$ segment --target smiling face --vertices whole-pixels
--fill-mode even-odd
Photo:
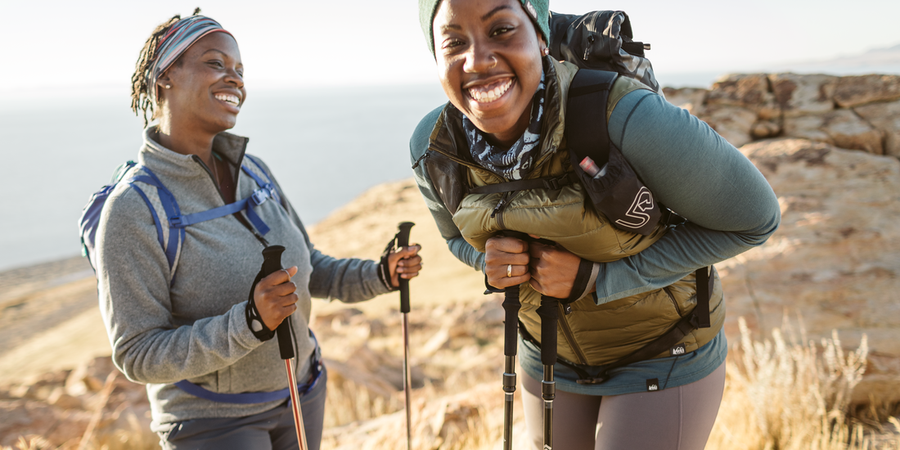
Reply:
[[[436,61],[441,84],[451,103],[466,115],[478,129],[487,134],[488,138],[507,146],[518,139],[528,127],[531,101],[540,81],[542,69],[541,52],[543,42],[519,0],[443,0],[436,13],[433,24]]]
[[[243,79],[243,67],[237,43],[230,34],[215,31],[195,42],[157,81],[164,113],[161,119],[181,127],[214,134],[232,128],[236,123],[237,116],[246,97]],[[172,88],[166,89],[166,84]]]

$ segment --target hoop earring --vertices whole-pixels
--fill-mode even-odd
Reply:
[[[541,52],[543,56],[546,56],[550,54],[550,49],[548,48],[543,48]]]

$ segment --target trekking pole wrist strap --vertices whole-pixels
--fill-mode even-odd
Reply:
[[[250,330],[256,338],[263,342],[270,340],[275,336],[275,331],[268,328],[265,324],[255,304],[254,293],[256,286],[261,279],[259,273],[252,284],[248,298],[247,305],[245,309],[245,317]]]
[[[383,252],[380,258],[377,271],[380,279],[389,292],[397,291],[401,288],[398,286],[396,287],[392,285],[390,270],[389,256],[392,250],[394,249],[399,237],[399,231],[388,243]]]

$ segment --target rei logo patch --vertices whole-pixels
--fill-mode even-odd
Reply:
[[[659,389],[659,384],[658,379],[647,379],[646,382],[647,387],[647,391],[658,391]]]
[[[634,229],[639,229],[648,223],[651,218],[650,213],[654,208],[655,202],[651,192],[646,186],[642,186],[635,196],[629,209],[625,216],[634,221],[627,221],[622,219],[618,219],[614,222],[621,226]]]
[[[671,356],[675,356],[684,355],[686,352],[686,348],[684,343],[681,343],[670,349],[670,354]]]

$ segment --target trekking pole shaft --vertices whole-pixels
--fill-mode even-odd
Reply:
[[[293,359],[285,359],[285,364],[288,380],[291,399],[292,414],[294,419],[294,423],[300,450],[304,450],[308,449],[304,424],[303,423],[302,412],[300,406],[299,394],[293,370]]]
[[[404,374],[404,385],[405,405],[407,432],[407,446],[408,450],[411,450],[411,380],[409,360],[408,318],[406,314],[402,314],[402,331],[404,347],[404,360],[403,364]]]
[[[543,442],[545,450],[551,450],[553,445],[552,431],[553,417],[553,401],[555,397],[555,390],[554,369],[554,365],[543,365],[542,397],[544,401],[543,419]]]
[[[400,310],[402,314],[402,331],[404,358],[403,362],[404,378],[404,388],[407,438],[407,449],[411,450],[411,444],[412,440],[411,433],[411,376],[409,364],[409,350],[408,315],[410,308],[409,280],[400,277],[399,281],[400,295],[401,299]],[[409,244],[409,237],[410,231],[414,223],[410,222],[403,222],[398,225],[399,229],[397,236],[397,246],[406,248]]]
[[[557,356],[557,323],[559,315],[558,309],[559,299],[547,296],[542,296],[540,306],[537,311],[541,319],[541,358],[543,366],[542,395],[544,406],[543,422],[544,450],[552,450],[552,436],[553,402],[555,394],[554,366]]]
[[[504,416],[503,450],[512,450],[513,409],[514,405],[514,396],[516,388],[516,375],[515,370],[517,347],[518,312],[521,305],[519,301],[519,286],[506,287],[502,305],[505,312],[504,339],[504,370],[502,382],[502,386],[505,393]]]
[[[503,450],[512,450],[512,439],[514,398],[516,386],[515,361],[515,356],[505,356],[505,367],[503,377],[503,388],[505,392],[504,415]]]

